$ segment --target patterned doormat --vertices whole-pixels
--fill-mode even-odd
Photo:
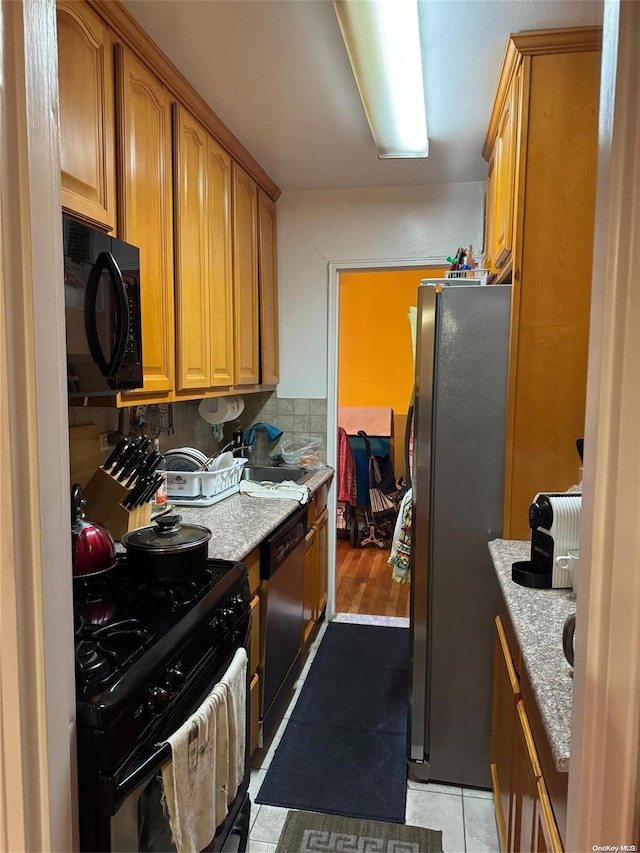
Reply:
[[[343,853],[442,853],[442,832],[423,828],[378,821],[349,818],[341,816],[301,811],[289,811],[275,853]]]

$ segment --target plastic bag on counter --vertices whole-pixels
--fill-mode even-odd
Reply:
[[[324,462],[320,456],[320,449],[321,443],[320,439],[303,436],[294,436],[285,433],[281,439],[275,451],[274,455],[281,456],[285,464],[312,470],[324,467]]]

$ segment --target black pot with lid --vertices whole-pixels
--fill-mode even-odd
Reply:
[[[181,524],[181,515],[167,514],[157,518],[152,525],[130,531],[122,536],[121,542],[127,551],[128,564],[133,576],[152,583],[173,584],[189,580],[207,570],[208,552],[208,543],[212,535],[209,529],[199,525]]]

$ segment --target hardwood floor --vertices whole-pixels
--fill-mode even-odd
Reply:
[[[392,569],[386,564],[390,551],[376,548],[352,548],[347,540],[337,539],[336,571],[336,612],[386,616],[409,617],[409,585],[396,583],[392,578]]]

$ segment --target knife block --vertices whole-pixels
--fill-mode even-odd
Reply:
[[[150,523],[151,511],[151,501],[129,510],[120,503],[131,490],[102,468],[98,468],[82,491],[86,503],[84,510],[87,518],[98,523],[107,528],[115,540],[119,541],[124,533],[139,527],[146,526]]]

